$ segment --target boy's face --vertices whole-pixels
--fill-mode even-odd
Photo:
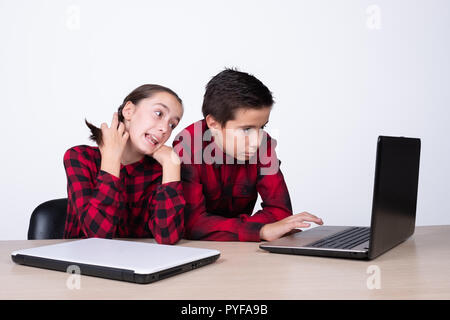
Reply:
[[[211,115],[206,116],[206,121],[214,136],[214,140],[219,147],[227,154],[239,160],[248,160],[255,155],[260,145],[262,138],[262,131],[269,119],[271,107],[264,107],[260,109],[240,108],[236,110],[234,120],[228,120],[224,126],[220,125]]]

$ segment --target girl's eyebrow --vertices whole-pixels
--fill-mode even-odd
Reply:
[[[154,105],[159,105],[165,108],[166,110],[167,108],[167,111],[169,114],[170,110],[165,104],[161,103],[157,103]],[[179,122],[180,122],[180,118],[176,116],[175,119]]]

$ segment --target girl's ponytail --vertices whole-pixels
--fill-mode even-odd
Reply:
[[[101,146],[103,143],[102,137],[102,133],[101,129],[95,126],[89,122],[85,119],[85,124],[87,125],[91,132],[89,139],[97,143],[98,146]],[[119,122],[123,122],[124,118],[122,112],[123,109],[127,101],[123,101],[125,102],[118,108],[118,118]]]

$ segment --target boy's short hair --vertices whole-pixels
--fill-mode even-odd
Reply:
[[[274,102],[271,91],[259,80],[255,77],[247,73],[238,71],[234,69],[227,68],[215,76],[210,80],[206,86],[202,108],[203,116],[212,115],[223,127],[229,119],[234,121],[235,111],[242,108],[251,109],[260,109],[266,107],[272,107]]]

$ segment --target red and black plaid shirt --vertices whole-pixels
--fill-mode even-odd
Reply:
[[[79,238],[92,237],[111,238],[116,237],[121,238],[154,237],[158,243],[174,244],[182,237],[184,228],[184,210],[185,202],[180,181],[161,184],[162,178],[162,167],[156,160],[151,157],[146,156],[140,161],[125,166],[121,164],[120,179],[100,169],[101,155],[98,147],[82,146],[76,146],[65,152],[64,162],[68,183],[68,204],[64,238]]]
[[[202,141],[207,128],[206,121],[202,120],[189,126],[177,135],[173,142],[174,149],[182,160],[182,176],[184,195],[186,203],[185,212],[185,238],[194,239],[228,241],[260,241],[260,229],[265,224],[272,223],[292,215],[292,209],[289,193],[282,174],[278,167],[280,162],[277,158],[274,149],[277,142],[268,136],[261,145],[266,144],[270,161],[263,165],[259,155],[257,161],[239,164],[221,151],[221,164],[216,163],[208,164],[204,163],[198,164],[206,148],[214,147],[215,142],[213,138],[208,141]],[[277,171],[272,174],[262,174],[261,169],[272,165],[272,161],[277,161]],[[262,209],[252,214],[259,193],[262,200],[261,205]],[[189,163],[182,159],[190,159]],[[183,158],[184,154],[188,158]]]

